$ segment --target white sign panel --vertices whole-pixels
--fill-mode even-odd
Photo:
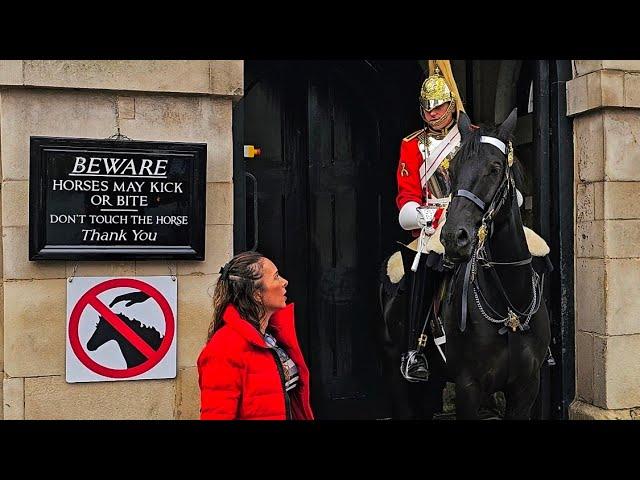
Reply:
[[[170,276],[150,277],[74,277],[67,285],[66,372],[66,382],[87,382],[176,378],[177,282]]]

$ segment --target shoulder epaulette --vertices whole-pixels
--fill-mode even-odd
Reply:
[[[407,142],[415,138],[421,133],[425,130],[423,129],[419,129],[421,130],[416,131],[409,135],[404,138],[403,141]]]

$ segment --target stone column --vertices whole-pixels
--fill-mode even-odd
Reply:
[[[4,419],[152,419],[197,418],[199,410],[196,359],[204,343],[212,312],[211,295],[219,269],[233,253],[232,119],[231,114],[232,102],[243,95],[243,61],[0,61],[0,149],[2,184],[2,281],[0,291],[6,300],[0,309],[4,337],[2,358]],[[202,262],[173,262],[171,266],[178,275],[178,374],[177,379],[69,384],[65,382],[66,277],[71,274],[75,262],[28,262],[28,205],[29,137],[33,135],[105,139],[118,130],[133,140],[207,142],[207,166],[206,259]],[[129,261],[125,262],[79,262],[76,276],[125,275],[169,275],[168,262]]]
[[[574,117],[576,256],[575,269],[576,355],[576,401],[570,406],[570,419],[632,419],[640,415],[640,106],[640,61],[606,60],[574,61],[574,77],[567,85],[568,115]]]

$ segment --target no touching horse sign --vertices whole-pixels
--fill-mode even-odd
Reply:
[[[67,286],[66,381],[70,383],[83,382],[130,380],[176,378],[176,368],[177,282],[168,276],[133,278],[89,277],[75,277]]]

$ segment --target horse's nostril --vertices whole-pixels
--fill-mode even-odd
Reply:
[[[458,246],[462,246],[466,245],[469,241],[469,236],[466,230],[462,228],[459,228],[456,234],[456,239]]]

